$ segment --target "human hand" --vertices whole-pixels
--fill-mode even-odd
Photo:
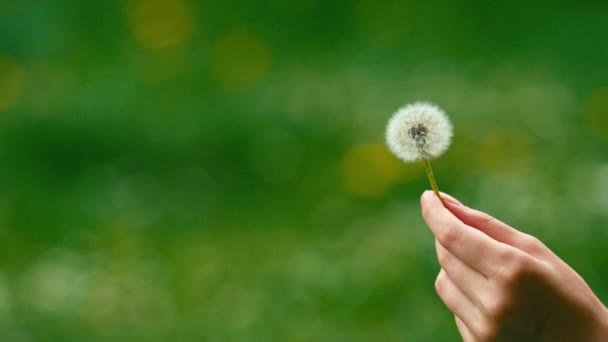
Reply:
[[[426,191],[421,199],[423,217],[435,237],[437,253],[441,269],[435,283],[436,292],[449,309],[454,313],[458,330],[465,342],[474,341],[608,341],[608,311],[580,276],[536,238],[517,230],[482,212],[466,207],[453,198],[443,194],[444,204],[431,191]]]

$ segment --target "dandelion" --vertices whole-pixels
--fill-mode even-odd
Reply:
[[[428,177],[434,192],[440,198],[438,187],[431,168],[430,159],[437,157],[446,151],[450,144],[453,134],[452,126],[450,121],[446,114],[438,107],[432,104],[424,102],[417,102],[405,106],[401,108],[393,115],[388,124],[386,134],[386,141],[389,148],[396,156],[406,162],[423,161],[425,166]]]

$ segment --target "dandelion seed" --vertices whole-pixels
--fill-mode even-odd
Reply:
[[[431,167],[429,160],[439,156],[447,150],[451,142],[453,134],[452,126],[449,119],[445,113],[438,107],[429,103],[421,102],[417,102],[405,106],[401,108],[393,115],[388,124],[386,134],[386,141],[389,148],[396,156],[406,162],[423,161],[434,192],[440,198],[438,188]]]

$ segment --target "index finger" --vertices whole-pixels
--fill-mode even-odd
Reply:
[[[467,225],[461,221],[448,210],[444,206],[439,198],[429,191],[426,191],[421,198],[422,211],[424,220],[427,224],[439,243],[454,256],[486,276],[490,277],[496,273],[501,267],[507,263],[510,258],[517,251],[513,247],[493,239],[479,230]]]

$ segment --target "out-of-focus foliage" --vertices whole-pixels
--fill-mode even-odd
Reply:
[[[445,108],[455,123],[455,140],[450,151],[433,164],[443,190],[542,239],[583,275],[602,299],[608,300],[608,21],[605,1],[374,1],[249,1],[127,0],[123,1],[1,0],[0,7],[0,337],[1,341],[446,341],[458,338],[452,317],[435,295],[433,284],[437,271],[432,238],[419,216],[418,196],[428,185],[421,165],[403,165],[383,145],[384,128],[390,114],[407,101],[430,100]]]

